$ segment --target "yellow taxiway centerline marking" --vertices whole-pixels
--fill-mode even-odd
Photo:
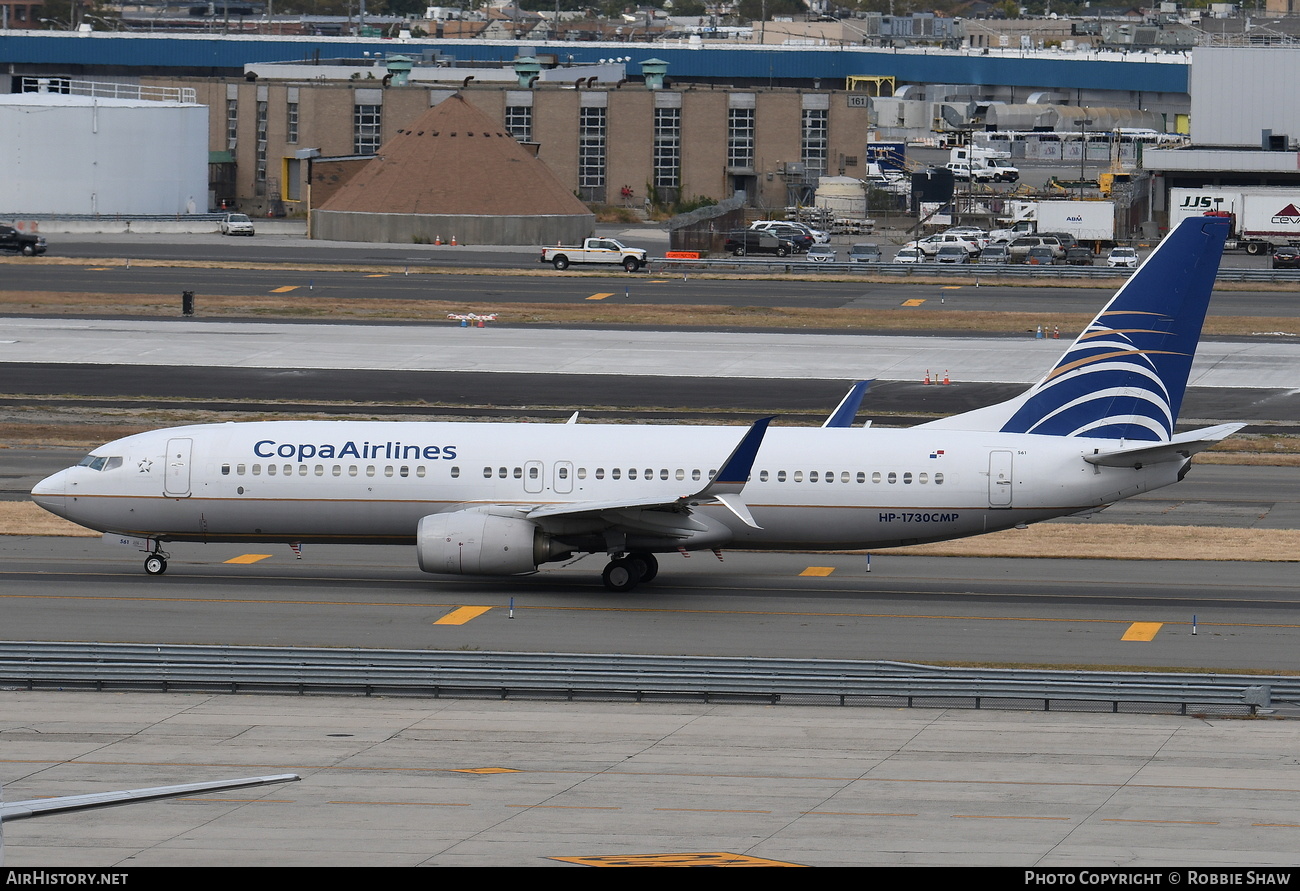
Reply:
[[[365,277],[371,278],[388,277],[389,274],[367,274]]]
[[[610,293],[600,293],[594,294],[584,299],[591,300],[601,300],[614,295],[612,292]]]
[[[1151,641],[1162,627],[1163,623],[1148,623],[1136,622],[1131,624],[1121,639],[1124,641],[1140,641],[1147,642]]]
[[[299,286],[282,286],[271,290],[271,293],[283,293],[292,291],[298,289]]]
[[[263,554],[246,554],[223,561],[224,563],[231,564],[252,564],[271,557],[273,555]]]
[[[941,286],[941,290],[956,290],[961,288],[963,286]]]
[[[921,306],[925,302],[925,298],[914,298],[903,301],[901,305],[907,307]]]
[[[799,574],[802,576],[808,576],[823,577],[828,576],[834,572],[834,567],[825,567],[813,566],[807,568]]]
[[[492,607],[471,607],[467,606],[457,608],[433,623],[439,625],[462,625],[489,611]]]

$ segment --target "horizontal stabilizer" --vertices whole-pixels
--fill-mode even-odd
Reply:
[[[1099,451],[1083,457],[1086,462],[1099,466],[1140,468],[1144,465],[1185,460],[1193,455],[1209,448],[1246,426],[1242,424],[1225,424],[1186,432],[1175,436],[1170,441],[1107,451]]]

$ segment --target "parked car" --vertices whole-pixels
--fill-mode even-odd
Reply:
[[[773,254],[783,257],[794,252],[794,244],[765,231],[750,229],[730,233],[723,248],[735,256],[744,256],[748,254]]]
[[[848,257],[850,262],[861,263],[878,263],[882,261],[882,253],[880,247],[874,244],[862,243],[864,244],[855,244],[851,246],[848,252]]]
[[[1274,249],[1272,260],[1272,269],[1279,269],[1286,268],[1293,269],[1300,269],[1300,248],[1292,246],[1280,246]]]
[[[767,221],[755,221],[750,228],[769,231],[780,229],[794,229],[811,238],[814,243],[830,243],[830,234],[822,230],[815,229],[803,223],[785,220],[771,220]]]
[[[1045,244],[1042,244],[1030,247],[1025,258],[1024,263],[1030,265],[1054,265],[1058,262],[1058,258],[1053,246]]]
[[[1038,232],[1037,235],[1056,238],[1064,251],[1079,245],[1074,235],[1063,232]]]
[[[1067,248],[1065,256],[1065,264],[1075,266],[1090,266],[1094,265],[1095,257],[1090,249],[1082,246]]]
[[[1107,257],[1106,262],[1107,267],[1114,268],[1137,268],[1139,261],[1136,250],[1131,247],[1121,247],[1112,248]]]
[[[22,231],[13,226],[0,224],[0,250],[20,253],[25,256],[34,256],[45,253],[47,249],[46,239],[42,236]]]
[[[773,226],[764,230],[756,230],[766,232],[789,242],[793,245],[796,252],[804,252],[817,243],[814,237],[801,228],[793,226]]]
[[[989,243],[989,236],[987,232],[976,227],[961,226],[948,229],[944,231],[943,235],[954,235],[972,243],[981,249]]]
[[[983,249],[978,260],[979,264],[1006,264],[1010,262],[1010,254],[1008,245],[1004,244],[991,244]]]
[[[957,264],[963,264],[970,261],[970,254],[961,244],[945,244],[939,248],[934,258],[938,263]]]
[[[248,215],[241,213],[227,213],[219,222],[218,226],[222,235],[244,235],[251,236],[255,235],[255,227]]]
[[[913,264],[923,262],[926,258],[919,248],[912,246],[907,246],[898,250],[893,259],[893,263],[908,263]]]
[[[948,233],[943,233],[924,237],[907,245],[919,248],[928,257],[933,257],[943,245],[949,244],[960,245],[971,255],[978,255],[980,249],[978,245],[961,236]]]
[[[828,245],[815,244],[808,249],[805,259],[810,262],[831,263],[836,262],[837,254],[835,250]]]
[[[1051,247],[1053,258],[1064,259],[1064,249],[1057,238],[1050,236],[1028,235],[1015,238],[1009,246],[1011,262],[1025,262],[1031,248],[1041,246]]]

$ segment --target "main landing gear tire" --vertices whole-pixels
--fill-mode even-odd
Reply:
[[[606,588],[611,591],[620,593],[632,590],[642,579],[641,571],[643,563],[629,558],[619,558],[611,561],[605,568],[602,574],[602,579]]]
[[[155,554],[147,557],[144,566],[146,573],[150,575],[161,575],[166,572],[167,564],[166,559],[161,556]]]
[[[644,583],[652,581],[657,575],[659,567],[657,559],[652,553],[646,552],[640,552],[629,555],[627,559],[636,563],[640,568],[640,582]]]

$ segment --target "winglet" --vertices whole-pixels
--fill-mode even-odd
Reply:
[[[826,428],[844,428],[851,427],[865,395],[868,391],[872,381],[857,381],[841,401],[821,427]]]
[[[754,461],[767,429],[774,416],[758,419],[749,429],[706,487],[696,494],[698,497],[713,496],[719,493],[739,493],[748,482]]]

